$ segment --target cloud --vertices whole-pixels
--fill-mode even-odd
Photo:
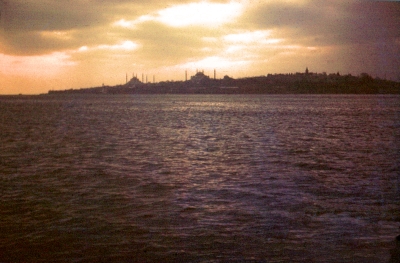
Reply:
[[[230,22],[241,14],[242,6],[239,2],[221,3],[198,2],[184,5],[180,5],[164,9],[159,11],[156,19],[161,22],[171,26],[180,27],[194,25],[198,25],[207,26],[211,27],[218,26],[225,23]]]
[[[126,40],[119,44],[113,45],[101,45],[97,46],[98,49],[115,50],[120,50],[125,51],[134,50],[138,48],[138,44],[135,43],[129,40]]]
[[[249,9],[242,18],[241,23],[246,23],[248,26],[260,29],[278,29],[284,34],[294,39],[311,42],[320,45],[329,45],[353,43],[368,42],[376,41],[378,39],[383,39],[387,40],[399,37],[400,15],[400,4],[396,3],[349,1],[344,1],[340,0],[336,1],[329,0],[327,1],[309,1],[300,5],[296,5],[285,3],[271,1]]]
[[[231,22],[236,17],[240,16],[244,6],[238,2],[220,3],[207,2],[203,1],[204,2],[197,2],[177,5],[165,8],[149,14],[143,15],[133,20],[128,21],[124,18],[114,22],[114,25],[125,27],[132,27],[143,22],[152,21],[160,22],[166,25],[174,27],[201,26],[214,27],[222,25],[222,24]]]
[[[3,2],[1,16],[0,47],[2,52],[6,54],[21,55],[35,55],[52,53],[52,52],[75,48],[82,39],[75,38],[74,34],[82,30],[95,27],[102,26],[107,22],[107,14],[88,4],[87,1],[49,1],[45,0],[37,1],[28,0],[24,1],[18,0],[7,2]]]
[[[208,2],[186,3],[187,1],[132,1],[122,0],[118,1],[104,0],[91,1],[87,0],[68,0],[64,1],[42,0],[15,0],[0,2],[1,12],[0,48],[2,53],[16,55],[33,55],[46,54],[58,51],[78,48],[84,45],[104,44],[109,45],[121,40],[118,34],[122,32],[116,26],[128,28],[134,25],[149,22],[159,23],[160,28],[166,28],[161,24],[174,27],[198,25],[209,26],[217,26],[229,21],[231,18],[239,15],[240,4],[235,2]],[[150,30],[159,31],[154,25]]]
[[[272,45],[266,50],[259,52],[260,57],[279,57],[291,65],[297,64],[303,59],[303,65],[314,63],[315,68],[332,71],[337,70],[355,73],[365,71],[383,77],[387,74],[382,71],[390,71],[391,79],[397,79],[400,75],[399,71],[400,65],[398,57],[400,50],[399,40],[400,36],[400,3],[388,2],[344,1],[340,0],[336,1],[307,1],[297,4],[272,1],[264,2],[257,6],[250,7],[241,18],[238,25],[246,29],[261,30],[272,30],[270,37],[281,40],[281,48]],[[299,47],[295,50],[286,49],[292,46]],[[281,55],[290,55],[285,58]],[[274,59],[269,60],[270,65]]]
[[[216,29],[199,26],[183,27],[172,27],[157,21],[147,21],[139,24],[132,28],[124,28],[120,33],[120,35],[133,40],[141,46],[131,58],[149,67],[155,67],[181,63],[209,55],[209,51],[207,49],[208,45],[215,45],[208,42],[205,38],[209,37],[212,38],[219,34],[221,29],[216,30]]]
[[[281,42],[281,40],[279,39],[274,38],[270,38],[271,34],[271,30],[257,30],[253,31],[247,31],[239,33],[230,34],[223,37],[223,38],[226,42],[233,43],[238,43],[247,45],[253,43],[260,45],[275,44]]]
[[[100,12],[100,6],[92,5],[91,6],[90,1],[81,1],[75,0],[59,1],[41,0],[37,1],[31,0],[16,0],[8,2],[3,2],[2,7],[2,14],[3,18],[2,25],[3,30],[7,32],[29,31],[60,30],[64,30],[75,29],[90,26],[97,23],[101,23],[105,21],[107,16],[107,12]]]

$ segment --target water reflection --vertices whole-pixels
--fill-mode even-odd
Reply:
[[[299,262],[324,260],[328,262],[376,262],[389,260],[390,241],[400,219],[398,192],[398,166],[400,142],[398,97],[359,96],[170,96],[87,97],[0,102],[1,131],[0,157],[2,201],[0,205],[2,238],[0,242],[0,261],[38,261],[38,255],[44,261],[82,261],[155,262],[159,261],[206,262],[253,260],[272,262]]]

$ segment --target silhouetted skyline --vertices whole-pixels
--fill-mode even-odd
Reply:
[[[265,76],[258,76],[235,79],[227,75],[222,78],[217,78],[215,69],[213,78],[209,76],[202,70],[197,70],[195,75],[187,79],[187,71],[185,71],[185,81],[174,81],[148,82],[147,76],[142,75],[142,82],[134,73],[129,82],[126,78],[126,84],[112,86],[104,85],[97,87],[62,90],[50,90],[48,94],[400,94],[400,82],[385,80],[378,78],[374,78],[367,73],[362,73],[358,76],[354,76],[350,74],[342,75],[338,72],[329,74],[325,72],[319,73],[309,71],[308,66],[303,73],[299,72],[286,74],[269,74]]]

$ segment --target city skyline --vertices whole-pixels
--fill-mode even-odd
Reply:
[[[132,72],[149,77],[149,81],[185,80],[186,74],[193,75],[196,69],[203,70],[213,77],[213,70],[217,69],[218,78],[228,75],[235,78],[279,73],[302,72],[307,66],[311,71],[359,75],[362,71],[377,77],[398,81],[400,77],[400,32],[400,3],[388,1],[311,1],[307,0],[261,1],[234,0],[230,1],[183,1],[73,0],[63,2],[43,0],[0,0],[0,11],[0,94],[36,94],[54,90],[95,86],[124,84]]]

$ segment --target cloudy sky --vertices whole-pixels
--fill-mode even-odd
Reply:
[[[400,2],[392,1],[312,0],[218,0],[62,0],[0,0],[0,94],[32,94],[45,93],[51,89],[64,89],[121,84],[125,83],[126,75],[137,74],[140,79],[143,73],[150,80],[184,80],[186,69],[191,76],[199,69],[212,77],[214,68],[219,78],[228,75],[235,78],[264,75],[270,73],[303,72],[307,66],[310,71],[359,75],[362,71],[383,78],[400,80]]]

